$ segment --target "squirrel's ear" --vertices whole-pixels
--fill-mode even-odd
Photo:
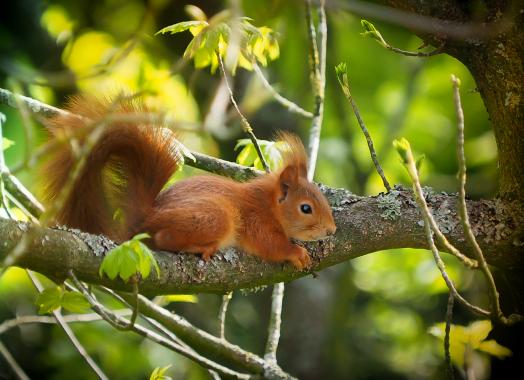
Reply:
[[[293,187],[298,184],[299,174],[300,170],[294,165],[287,165],[282,171],[279,176],[280,193],[279,202],[281,202],[286,199],[289,188]]]

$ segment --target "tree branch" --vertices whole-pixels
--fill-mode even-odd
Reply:
[[[316,272],[322,269],[359,256],[385,249],[406,247],[427,248],[427,243],[423,228],[422,218],[410,191],[394,189],[391,194],[372,197],[357,197],[344,190],[322,187],[331,202],[338,230],[334,238],[320,242],[314,242],[305,244],[312,257],[312,271]],[[233,249],[227,249],[219,253],[206,263],[197,255],[156,252],[155,256],[161,268],[161,278],[151,276],[140,283],[142,294],[205,293],[223,293],[236,289],[253,287],[287,281],[305,276],[309,273],[296,271],[291,265],[267,263]],[[25,254],[21,255],[15,265],[37,271],[55,280],[66,279],[68,269],[73,269],[81,280],[91,283],[105,285],[114,289],[131,291],[131,285],[99,277],[98,269],[105,253],[115,245],[105,238],[76,231],[71,232],[34,226],[35,231]],[[467,201],[472,228],[488,262],[501,267],[515,269],[524,265],[524,248],[520,246],[514,236],[522,226],[522,221],[514,219],[510,212],[514,204],[495,201]],[[469,256],[473,255],[472,249],[464,239],[461,224],[456,213],[456,195],[430,194],[426,190],[426,200],[440,228],[452,244]],[[0,261],[9,253],[28,228],[26,223],[0,219],[0,256]]]

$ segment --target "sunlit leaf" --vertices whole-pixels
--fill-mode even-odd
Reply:
[[[365,32],[361,34],[361,35],[372,38],[380,44],[385,47],[389,46],[383,38],[381,34],[375,27],[373,24],[366,20],[362,19],[361,24],[365,30]]]
[[[205,21],[207,20],[207,16],[206,15],[202,9],[194,5],[190,4],[189,4],[184,7],[185,12],[191,17],[195,20],[201,21]]]
[[[143,278],[147,278],[150,274],[152,265],[158,277],[160,274],[160,270],[158,264],[151,251],[147,246],[139,241],[151,237],[147,234],[142,233],[137,235],[130,240],[111,250],[103,260],[99,269],[99,275],[102,276],[105,274],[112,280],[119,276],[122,280],[126,282],[133,276],[139,274]]]
[[[64,293],[61,300],[61,306],[65,309],[71,312],[78,313],[85,313],[89,311],[91,306],[89,303],[81,293],[76,291],[70,291]]]
[[[180,294],[177,294],[173,295],[167,295],[159,297],[157,301],[155,301],[161,305],[166,305],[172,302],[198,303],[198,297],[195,295],[190,294],[186,295]]]
[[[254,162],[257,157],[257,154],[255,149],[252,143],[251,142],[242,149],[237,157],[237,163],[241,165],[247,166],[251,166]]]
[[[496,357],[500,359],[503,359],[512,355],[512,351],[507,348],[499,344],[494,340],[490,340],[481,342],[477,349],[488,354]]]
[[[467,328],[467,332],[469,335],[469,341],[471,345],[475,348],[479,346],[482,341],[486,339],[489,333],[492,329],[492,325],[491,321],[487,320],[482,320],[480,321],[475,321],[470,324]]]
[[[480,351],[499,358],[503,358],[511,355],[511,351],[505,347],[500,345],[494,340],[484,341],[492,329],[491,321],[487,320],[473,321],[469,326],[463,326],[451,324],[449,340],[450,344],[450,352],[452,360],[458,367],[462,367],[464,360],[464,354],[467,347],[474,350]],[[445,323],[439,323],[434,325],[429,329],[429,333],[443,341],[445,334]]]
[[[209,24],[205,21],[194,20],[192,21],[186,21],[174,24],[166,27],[158,31],[155,35],[162,34],[170,33],[171,34],[179,33],[187,30],[193,27],[204,26],[208,25]]]
[[[172,366],[170,365],[163,367],[156,367],[151,374],[149,380],[171,380],[173,379],[165,374],[167,370]]]
[[[61,287],[56,286],[51,288],[44,289],[37,297],[35,303],[39,308],[39,314],[45,314],[53,311],[57,309],[61,306],[61,300],[63,291]]]
[[[15,144],[15,142],[7,138],[3,137],[2,142],[2,147],[4,151]]]
[[[195,67],[200,68],[209,66],[213,73],[219,66],[218,54],[227,62],[226,56],[231,34],[235,31],[240,35],[235,40],[238,44],[238,50],[234,52],[235,60],[228,66],[234,75],[238,66],[251,70],[253,69],[252,61],[257,61],[265,66],[271,60],[278,58],[280,52],[276,35],[270,27],[256,27],[251,24],[251,19],[247,17],[240,17],[234,18],[229,10],[225,10],[216,14],[207,21],[203,21],[205,16],[198,8],[190,8],[189,12],[199,20],[181,22],[162,29],[155,34],[178,33],[189,29],[194,37],[185,49],[184,58],[194,60]]]

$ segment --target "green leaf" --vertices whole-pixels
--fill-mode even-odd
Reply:
[[[494,356],[500,359],[503,359],[512,355],[512,351],[509,349],[499,344],[494,340],[490,340],[482,342],[481,342],[478,348],[478,350],[486,353],[492,356]]]
[[[364,36],[373,38],[376,41],[383,46],[387,48],[389,46],[383,38],[381,34],[375,27],[373,24],[366,20],[362,19],[361,24],[366,32],[360,34]]]
[[[452,360],[458,367],[462,367],[464,362],[464,355],[467,347],[497,357],[502,358],[512,355],[511,351],[505,347],[500,345],[495,340],[485,340],[492,328],[491,321],[486,320],[472,322],[469,326],[451,325],[450,334],[450,351]],[[429,329],[429,333],[435,336],[441,340],[444,340],[445,332],[445,323],[439,323],[434,325]]]
[[[160,270],[157,262],[151,250],[139,240],[150,238],[150,234],[142,233],[135,236],[130,240],[123,243],[109,252],[103,260],[99,269],[99,274],[102,278],[104,272],[112,281],[118,276],[126,283],[133,275],[140,274],[143,279],[147,278],[150,274],[151,270],[151,266],[153,266],[158,277],[160,276]]]
[[[172,366],[170,365],[163,367],[162,368],[158,367],[155,368],[150,376],[149,380],[171,380],[173,379],[169,376],[165,375],[166,371]]]
[[[227,10],[222,11],[205,21],[205,14],[198,8],[186,8],[196,20],[178,23],[162,29],[155,34],[178,33],[189,29],[194,37],[188,45],[184,53],[184,58],[194,60],[195,67],[199,68],[210,66],[212,73],[220,65],[216,55],[217,51],[223,59],[228,49],[231,34],[233,29],[239,31],[238,47],[239,53],[235,62],[231,62],[230,69],[234,75],[236,69],[239,65],[249,70],[253,69],[252,61],[256,60],[265,66],[269,60],[275,60],[280,54],[276,33],[268,27],[256,27],[250,23],[251,19],[246,17],[232,17],[231,11]]]
[[[142,240],[146,239],[151,238],[151,237],[152,236],[147,233],[141,233],[136,235],[131,239],[134,240]]]
[[[237,144],[235,145],[234,150],[237,150],[239,147],[244,146],[251,143],[251,140],[247,138],[243,139],[239,139],[237,140]]]
[[[489,333],[492,329],[492,325],[490,320],[483,320],[479,321],[474,321],[466,328],[466,332],[469,336],[469,342],[473,348],[477,348],[484,339],[486,339]]]
[[[342,62],[335,66],[336,75],[339,77],[342,77],[342,75],[347,74],[347,64],[344,62]]]
[[[424,154],[422,155],[418,158],[417,159],[415,164],[416,166],[417,171],[421,172],[420,171],[420,170],[425,158],[425,156]]]
[[[82,293],[75,291],[67,291],[69,292],[64,292],[62,298],[61,302],[61,306],[65,309],[71,312],[78,313],[85,313],[89,311],[91,307],[89,303],[85,298]]]
[[[393,141],[393,145],[395,149],[396,149],[402,160],[404,164],[407,164],[409,159],[409,153],[411,150],[410,144],[408,140],[404,138],[400,138]]]
[[[2,142],[2,148],[4,151],[15,144],[14,141],[11,140],[7,138],[3,137]]]
[[[155,302],[159,303],[159,304],[164,306],[172,302],[180,302],[193,303],[197,303],[199,298],[195,295],[189,294],[190,295],[176,294],[174,295],[167,295],[159,297],[158,301]]]
[[[242,149],[237,157],[237,163],[241,165],[247,166],[251,166],[254,162],[257,157],[257,154],[255,149],[252,143],[250,142],[251,143],[247,145]]]
[[[193,27],[201,26],[206,26],[209,24],[205,21],[195,20],[191,21],[186,21],[174,24],[166,27],[162,29],[155,33],[155,35],[162,34],[170,33],[171,34],[179,33],[187,30]]]
[[[184,7],[185,12],[191,17],[195,20],[202,21],[206,21],[207,17],[205,13],[204,13],[202,9],[194,5],[189,4]]]
[[[57,309],[61,306],[61,301],[63,290],[61,287],[55,286],[57,287],[48,288],[42,291],[37,297],[35,303],[39,308],[38,314],[44,314],[49,313]]]

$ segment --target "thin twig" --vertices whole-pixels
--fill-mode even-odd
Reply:
[[[312,182],[314,175],[320,142],[320,137],[324,108],[325,80],[325,64],[326,52],[327,30],[324,8],[324,1],[321,1],[318,12],[319,16],[320,49],[317,44],[317,36],[311,10],[311,0],[306,0],[306,21],[308,34],[310,57],[310,77],[315,99],[315,106],[310,131],[309,143],[308,180]]]
[[[11,368],[16,376],[19,380],[28,380],[30,379],[20,366],[18,364],[5,345],[0,341],[0,353],[4,358]]]
[[[19,316],[15,318],[3,321],[0,325],[0,335],[13,328],[27,324],[56,324],[58,323],[55,317],[38,315],[27,315],[23,316]],[[89,313],[87,314],[73,314],[63,315],[64,322],[69,323],[82,323],[102,320],[101,316],[95,313]],[[113,311],[116,315],[125,316],[131,314],[131,310],[117,310]]]
[[[189,358],[206,368],[211,369],[221,374],[235,379],[248,380],[251,376],[231,370],[200,355],[191,350],[189,350],[182,346],[138,324],[134,324],[131,330],[132,331],[146,338],[171,350]],[[77,278],[72,269],[69,273],[71,279],[75,285],[84,295],[94,310],[105,320],[113,326],[117,325],[122,326],[128,326],[130,322],[114,314],[93,298],[91,294]]]
[[[2,113],[0,113],[0,205],[4,210],[7,216],[12,219],[6,194],[4,182],[3,177],[3,173],[7,171],[7,167],[5,163],[3,143],[3,130],[2,126],[6,119],[5,115]]]
[[[139,295],[138,286],[138,281],[135,277],[135,279],[133,279],[133,292],[132,294],[134,298],[134,302],[131,306],[132,312],[132,314],[129,321],[130,321],[128,326],[126,326],[121,330],[129,330],[133,329],[135,323],[139,312],[138,293]]]
[[[487,264],[482,251],[473,232],[469,219],[466,202],[465,183],[466,185],[466,162],[464,150],[464,115],[461,103],[459,87],[461,82],[452,74],[451,79],[453,84],[454,100],[457,117],[457,157],[459,168],[458,173],[459,185],[458,208],[460,218],[465,236],[468,242],[472,247],[478,261],[479,267],[487,281],[492,314],[491,316],[494,321],[498,320],[504,324],[510,324],[514,323],[516,318],[520,318],[522,321],[522,316],[512,315],[511,321],[503,315],[500,305],[499,296],[493,276]]]
[[[429,52],[418,52],[408,51],[394,47],[388,44],[386,47],[389,50],[394,52],[405,56],[422,57],[429,57],[444,53],[443,52],[443,47],[440,47],[433,50]]]
[[[99,379],[103,380],[107,380],[108,378],[96,363],[90,356],[82,345],[79,341],[76,336],[67,323],[59,310],[54,310],[52,313],[56,320],[63,330],[77,351],[91,368],[95,373]],[[44,289],[40,281],[32,271],[26,270],[29,277],[38,291],[40,294]]]
[[[290,112],[298,114],[307,118],[313,118],[314,116],[312,113],[304,109],[295,103],[288,99],[278,93],[275,89],[268,81],[265,77],[259,65],[254,61],[252,63],[255,72],[263,85],[269,92],[275,100],[283,106]]]
[[[225,83],[229,93],[231,101],[239,116],[241,120],[241,124],[243,129],[245,133],[247,133],[254,146],[258,156],[263,166],[266,173],[270,173],[270,169],[264,157],[256,137],[250,124],[246,117],[242,113],[234,97],[232,89],[230,86],[227,73],[221,56],[219,52],[216,52],[217,60],[218,58],[220,68],[224,78]]]
[[[25,146],[23,164],[26,168],[31,158],[33,148],[34,140],[34,126],[31,117],[27,108],[24,102],[22,102],[19,98],[15,98],[17,105],[17,107],[20,111],[23,129],[24,130]],[[20,87],[17,82],[15,85],[15,90],[19,90]]]
[[[491,313],[488,311],[470,303],[460,295],[456,289],[454,284],[450,278],[446,271],[445,265],[441,258],[433,238],[433,231],[431,225],[434,220],[425,200],[423,191],[420,182],[414,158],[410,147],[408,145],[403,153],[404,163],[412,182],[416,201],[422,213],[424,221],[424,226],[427,242],[439,270],[449,290],[460,303],[470,310],[480,315],[489,317]]]
[[[264,356],[265,360],[270,361],[276,362],[276,353],[280,336],[280,335],[282,304],[284,292],[284,283],[278,283],[273,287],[270,319],[268,329],[268,338],[266,343],[265,354]]]
[[[219,159],[194,151],[189,151],[191,156],[187,157],[185,164],[197,168],[236,179],[242,181],[256,177],[262,174],[260,171],[234,163]],[[57,108],[28,97],[17,95],[7,90],[0,88],[0,104],[5,104],[16,108],[16,104],[15,97],[18,97],[21,101],[25,103],[29,110],[36,115],[47,117],[53,117],[61,115],[68,117],[76,117],[87,122],[90,122],[83,117],[72,113],[68,111]],[[7,180],[4,174],[4,179],[9,192],[13,194],[19,199],[24,202],[24,206],[36,216],[42,213],[40,204],[28,192],[27,194],[21,193],[19,197],[15,192],[16,186],[13,186],[13,189],[9,188],[11,182],[17,179],[11,176]],[[39,148],[37,152],[38,157],[53,149],[55,145],[46,147],[41,153]],[[112,115],[114,121],[121,115]],[[34,213],[31,207],[34,207]]]
[[[337,78],[342,89],[344,94],[349,102],[352,108],[359,125],[366,139],[369,151],[374,165],[377,172],[381,178],[384,186],[388,192],[392,189],[389,183],[386,178],[382,168],[378,160],[377,156],[372,139],[367,128],[362,118],[358,107],[351,93],[350,88],[347,70],[347,66],[344,64],[339,65],[341,66],[337,66]]]
[[[444,346],[445,358],[447,367],[448,379],[450,380],[454,380],[454,371],[453,366],[451,361],[450,348],[450,334],[451,324],[453,313],[454,300],[454,296],[452,292],[450,292],[448,298],[446,314],[446,320],[444,342]]]
[[[421,71],[426,61],[421,60],[415,60],[412,67],[407,71],[408,78],[403,88],[403,94],[402,99],[387,122],[385,133],[381,135],[384,142],[377,150],[377,157],[385,157],[391,147],[391,141],[398,137],[398,133],[403,125],[409,110],[415,91],[415,85]],[[371,167],[365,171],[362,178],[366,179],[363,182],[367,183],[367,179],[375,169]]]
[[[162,324],[152,318],[141,315],[145,320],[158,331],[165,335],[167,337],[174,342],[188,349],[193,349],[184,342],[177,336],[166,327]],[[110,295],[116,299],[121,303],[126,306],[132,309],[132,306],[118,294],[111,289],[101,286],[97,288],[106,293]],[[137,301],[137,311],[139,306],[139,302],[138,297],[132,300],[133,302]],[[69,285],[66,281],[66,286],[69,286],[75,290],[79,290]]]
[[[44,211],[44,207],[32,194],[16,177],[11,174],[7,172],[2,172],[2,178],[5,184],[5,187],[8,193],[15,197],[25,208],[29,212],[37,219]]]
[[[191,344],[195,343],[199,347],[210,352],[220,353],[220,356],[242,368],[250,372],[260,373],[263,369],[265,363],[263,359],[253,354],[248,352],[237,346],[204,331],[196,327],[179,315],[172,313],[158,305],[140,294],[139,298],[141,314],[154,318],[167,328]],[[126,293],[119,293],[125,299],[130,301],[130,295]]]
[[[225,340],[225,325],[226,315],[229,303],[232,297],[233,292],[228,292],[222,296],[222,302],[220,307],[218,319],[219,325],[219,335],[221,339]]]

